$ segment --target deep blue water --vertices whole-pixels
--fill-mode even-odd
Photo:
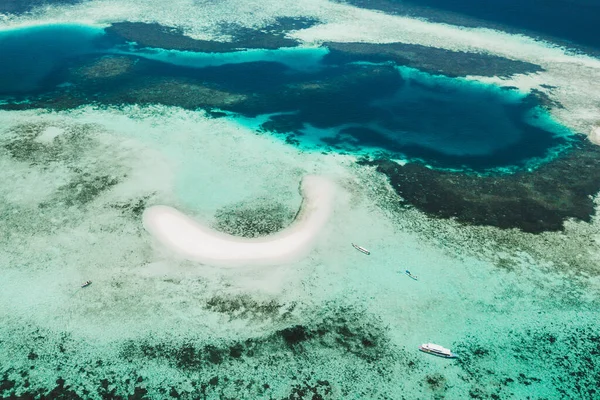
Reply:
[[[534,164],[549,156],[549,149],[555,149],[567,143],[568,130],[558,125],[529,98],[519,93],[473,82],[431,75],[406,68],[399,68],[403,80],[397,91],[391,96],[372,100],[363,107],[357,107],[362,117],[357,124],[345,120],[345,126],[324,123],[315,117],[315,111],[299,116],[301,120],[322,128],[337,127],[327,133],[318,132],[319,141],[313,139],[318,135],[311,135],[311,126],[306,129],[307,137],[300,137],[299,142],[316,147],[323,142],[345,151],[372,155],[381,150],[396,158],[420,159],[430,165],[449,168],[483,170],[509,166],[524,166],[534,158],[538,158]]]
[[[2,57],[2,63],[0,63],[0,93],[10,93],[31,92],[45,85],[44,80],[48,78],[54,70],[58,68],[70,59],[79,55],[105,51],[112,45],[103,41],[103,30],[74,25],[52,25],[50,26],[38,26],[0,32],[0,53]]]
[[[551,157],[560,149],[568,145],[568,130],[556,124],[538,107],[535,98],[515,91],[455,78],[432,75],[405,67],[364,63],[325,64],[320,61],[327,53],[326,49],[297,49],[263,50],[218,54],[136,49],[109,40],[101,29],[77,26],[47,26],[0,32],[0,52],[8,62],[0,64],[0,92],[6,99],[35,100],[37,96],[77,96],[103,104],[148,102],[147,96],[136,97],[130,93],[143,93],[145,87],[163,78],[175,83],[175,89],[161,90],[152,89],[152,102],[195,108],[177,88],[176,83],[200,85],[221,91],[245,95],[247,100],[220,107],[233,114],[253,118],[263,114],[276,114],[262,128],[268,131],[293,132],[286,139],[303,148],[418,160],[433,166],[462,169],[485,170],[527,165]],[[95,62],[99,57],[113,54],[139,58],[136,70],[117,79],[89,85],[81,80],[70,81],[77,67]]]
[[[440,10],[448,11],[506,26],[529,31],[545,36],[560,38],[573,43],[600,49],[600,1],[596,0],[408,0],[404,1],[392,0],[402,3],[431,7]]]

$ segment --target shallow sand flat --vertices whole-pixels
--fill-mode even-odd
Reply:
[[[458,225],[451,221],[430,220],[417,211],[396,207],[398,201],[384,178],[370,168],[356,165],[351,156],[301,152],[271,136],[261,135],[233,121],[209,118],[203,113],[162,106],[101,109],[88,107],[61,113],[2,112],[3,138],[16,136],[13,126],[23,126],[42,135],[53,127],[66,130],[23,162],[2,153],[2,166],[10,178],[0,189],[7,202],[0,204],[4,224],[11,234],[3,239],[0,255],[0,316],[4,322],[0,330],[0,362],[10,367],[6,380],[16,380],[16,394],[25,394],[24,375],[32,388],[50,391],[62,375],[77,393],[104,391],[98,382],[106,378],[123,397],[134,392],[133,384],[145,387],[154,398],[169,381],[186,397],[201,397],[191,383],[206,384],[218,375],[219,383],[207,389],[207,398],[286,398],[295,388],[299,377],[313,385],[327,381],[332,398],[364,397],[363,392],[394,398],[431,398],[431,376],[448,384],[442,391],[450,398],[464,398],[474,388],[522,399],[535,393],[552,399],[553,379],[574,368],[556,367],[545,373],[536,359],[523,360],[520,349],[550,334],[558,338],[553,346],[547,339],[543,354],[571,354],[572,320],[596,300],[594,293],[578,289],[578,279],[564,279],[559,267],[547,265],[564,259],[573,268],[596,264],[588,238],[597,235],[597,225],[579,224],[590,229],[581,245],[570,245],[575,233],[534,236]],[[285,267],[206,268],[154,248],[150,235],[143,229],[139,205],[169,204],[192,215],[209,216],[228,205],[261,198],[282,204],[293,213],[301,206],[297,183],[306,175],[334,176],[337,185],[332,212],[310,256]],[[450,347],[472,361],[461,365],[418,353],[417,345],[429,341]],[[86,176],[120,176],[118,184],[92,192]],[[361,244],[373,252],[368,257],[352,248],[351,241]],[[80,136],[90,141],[82,154],[74,139]],[[519,373],[544,380],[518,384]],[[490,262],[503,250],[503,269]],[[515,380],[503,389],[497,386],[498,377]],[[418,283],[405,276],[405,268],[419,276]],[[90,278],[94,284],[83,290],[79,285]],[[247,390],[232,385],[239,380],[250,386]],[[537,241],[537,254],[525,246]],[[18,196],[24,186],[28,188],[28,197]],[[591,343],[583,338],[579,349]],[[120,384],[125,376],[132,385]]]
[[[292,226],[272,236],[254,239],[245,239],[226,234],[207,228],[174,208],[166,206],[154,206],[147,209],[143,216],[144,226],[156,239],[171,249],[188,259],[208,264],[225,266],[264,265],[274,265],[296,261],[306,254],[311,248],[316,236],[327,221],[332,209],[332,202],[335,188],[329,180],[321,177],[308,176],[303,179],[301,186],[304,200]]]

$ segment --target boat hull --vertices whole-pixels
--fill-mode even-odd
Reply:
[[[418,277],[412,274],[408,271],[405,271],[405,274],[409,277],[414,280],[418,280]]]
[[[438,357],[445,358],[458,358],[458,355],[454,353],[446,354],[441,353],[437,352],[427,349],[420,347],[419,346],[419,350],[425,353],[433,355]]]
[[[357,250],[363,253],[363,254],[370,255],[370,251],[362,247],[352,243],[352,246]]]

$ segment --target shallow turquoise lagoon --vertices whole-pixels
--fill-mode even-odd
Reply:
[[[403,205],[382,174],[355,162],[361,156],[383,156],[461,170],[534,167],[560,156],[570,147],[571,131],[558,125],[534,99],[519,91],[392,66],[394,78],[354,86],[338,83],[362,65],[346,65],[343,76],[318,63],[326,50],[316,48],[213,55],[127,49],[106,41],[101,29],[76,26],[54,26],[0,32],[0,46],[29,69],[6,65],[0,86],[8,102],[31,100],[64,84],[54,72],[81,57],[131,54],[158,62],[155,72],[190,70],[204,79],[230,68],[229,86],[248,78],[244,63],[282,64],[285,68],[274,79],[278,85],[316,85],[316,95],[300,91],[294,107],[232,108],[216,119],[217,109],[192,109],[162,104],[94,104],[61,109],[0,110],[0,321],[0,397],[126,398],[347,399],[387,398],[394,399],[529,399],[594,398],[600,370],[598,363],[598,222],[566,222],[564,231],[535,235],[434,219]],[[303,200],[298,188],[304,175],[324,175],[334,182],[336,194],[332,213],[309,255],[298,263],[268,267],[221,268],[189,261],[154,240],[142,225],[143,209],[160,203],[177,208],[207,226],[246,237],[275,233],[292,223]],[[438,358],[417,351],[419,344],[436,342],[460,354],[456,361]],[[48,37],[70,44],[68,55],[48,48]],[[316,105],[307,100],[329,96],[348,101]],[[269,129],[267,123],[283,119],[293,130]],[[372,251],[368,257],[350,245],[356,242]],[[407,269],[420,278],[415,282],[403,273]],[[38,65],[20,56],[36,54]],[[94,282],[88,288],[79,288],[86,279]],[[250,83],[238,95],[248,96]],[[318,78],[331,84],[318,86]]]

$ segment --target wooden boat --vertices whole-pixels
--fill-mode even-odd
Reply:
[[[453,353],[448,349],[436,344],[430,343],[425,343],[418,347],[420,351],[434,355],[445,358],[457,358],[458,356],[457,354]]]
[[[353,243],[351,243],[354,248],[363,253],[367,255],[370,255],[370,251],[369,251],[363,247],[360,246]]]
[[[410,278],[414,280],[418,280],[418,277],[415,275],[411,274],[409,270],[405,270],[405,274],[409,276]]]
[[[92,282],[93,281],[89,280],[85,282],[80,286],[83,288],[84,288],[92,284]]]

